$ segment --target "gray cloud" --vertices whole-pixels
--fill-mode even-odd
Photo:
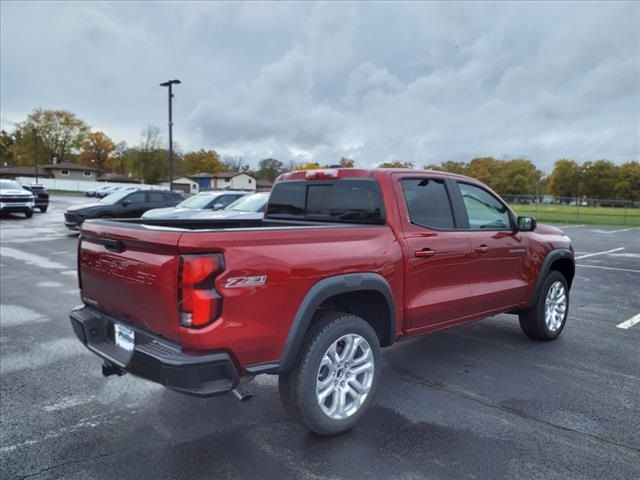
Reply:
[[[117,139],[135,143],[143,125],[166,125],[166,93],[156,85],[172,76],[182,80],[175,97],[176,137],[183,148],[215,148],[224,153],[243,154],[254,161],[265,156],[332,161],[346,154],[365,167],[389,159],[409,160],[419,165],[446,160],[467,160],[476,155],[526,156],[547,170],[555,159],[566,156],[580,160],[607,158],[619,162],[640,158],[640,3],[574,3],[285,3],[34,3],[2,2],[1,81],[2,127],[9,128],[36,106],[70,109]]]

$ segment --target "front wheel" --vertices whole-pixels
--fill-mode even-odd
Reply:
[[[544,282],[539,296],[536,305],[520,314],[519,319],[521,328],[526,335],[532,338],[540,340],[552,340],[558,337],[562,331],[566,322],[569,306],[569,290],[567,282],[564,276],[559,271],[551,271]]]
[[[378,337],[372,327],[360,317],[344,313],[333,313],[324,317],[314,324],[308,333],[301,353],[296,364],[290,372],[281,374],[279,379],[280,395],[286,410],[296,419],[313,431],[321,435],[335,435],[351,429],[362,416],[371,404],[377,384],[381,365],[381,355]]]
[[[24,213],[26,218],[30,218],[32,217],[34,212],[33,209],[31,209],[24,211]]]
[[[41,206],[43,207],[39,207],[39,208],[41,212],[41,213],[45,213],[47,211],[48,207],[49,206]]]

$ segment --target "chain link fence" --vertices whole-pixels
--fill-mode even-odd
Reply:
[[[503,194],[502,198],[520,215],[530,215],[541,221],[563,223],[575,223],[629,226],[640,226],[640,201],[600,199],[594,199],[582,197],[562,197],[546,195]]]

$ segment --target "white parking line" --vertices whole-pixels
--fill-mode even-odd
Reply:
[[[600,232],[611,234],[612,233],[618,233],[636,230],[640,229],[640,227],[632,227],[634,228],[629,228],[617,230],[601,231]]]
[[[593,268],[600,269],[616,271],[631,272],[636,273],[640,273],[640,270],[629,269],[612,267],[600,266],[594,265],[576,264],[577,267]]]
[[[640,314],[638,314],[633,317],[617,325],[617,328],[626,329],[628,329],[637,324],[640,323]]]
[[[587,258],[595,256],[602,255],[615,252],[620,251],[625,249],[625,247],[618,247],[620,248],[615,248],[610,250],[599,252],[592,253],[575,257],[576,260]]]

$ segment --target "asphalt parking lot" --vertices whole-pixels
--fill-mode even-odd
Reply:
[[[76,236],[64,229],[62,212],[69,205],[86,199],[53,196],[51,211],[26,220],[18,216],[0,219],[1,322],[0,327],[0,477],[7,479],[217,478],[310,479],[334,478],[525,479],[640,479],[640,323],[625,329],[617,326],[640,313],[640,228],[568,226],[566,230],[574,241],[578,265],[567,326],[559,340],[545,344],[530,340],[521,333],[516,317],[505,315],[397,344],[384,352],[384,372],[374,407],[354,430],[334,439],[316,437],[290,419],[280,405],[276,377],[259,377],[251,384],[257,397],[245,404],[230,396],[196,400],[129,376],[102,378],[99,360],[76,341],[67,318],[70,309],[79,303],[76,280]]]

